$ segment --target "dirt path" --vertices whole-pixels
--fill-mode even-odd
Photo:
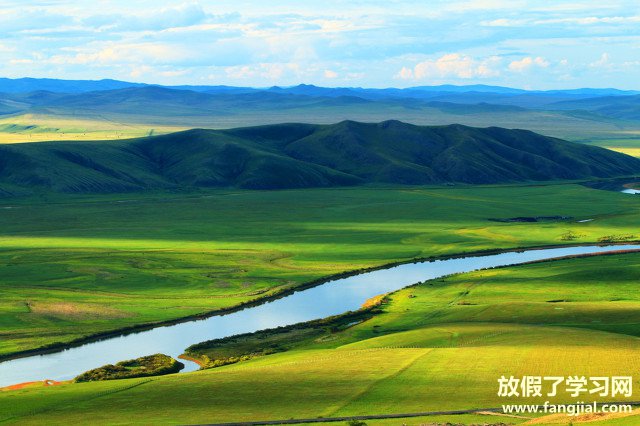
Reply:
[[[26,382],[13,385],[1,388],[0,387],[0,391],[7,391],[23,389],[23,388],[30,387],[44,386],[45,387],[52,386],[56,386],[69,382],[62,382],[51,380],[44,380],[42,381],[38,381]]]

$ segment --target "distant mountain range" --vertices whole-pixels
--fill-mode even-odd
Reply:
[[[429,108],[449,114],[500,113],[528,110],[537,111],[559,111],[562,115],[569,111],[580,111],[590,113],[592,118],[632,120],[640,120],[640,92],[611,89],[584,89],[536,91],[481,85],[457,86],[450,85],[413,87],[404,89],[327,88],[304,84],[292,87],[255,88],[222,86],[175,86],[169,87],[111,80],[83,81],[23,78],[19,79],[0,79],[0,116],[25,113],[38,113],[70,115],[82,114],[86,111],[112,112],[118,114],[166,117],[177,123],[176,117],[197,116],[234,115],[248,111],[282,111],[287,109],[308,110],[313,114],[319,108],[330,109],[336,118],[355,118],[344,112],[334,112],[341,108],[357,108],[359,113],[371,113],[378,118],[387,114],[387,118],[404,118],[401,112]],[[184,127],[194,127],[190,121]]]
[[[0,191],[6,194],[45,191],[72,193],[98,193],[180,188],[229,187],[260,189],[279,189],[374,184],[488,184],[514,182],[601,178],[640,174],[640,159],[595,147],[572,143],[527,131],[498,128],[475,128],[458,125],[442,126],[416,126],[397,121],[388,121],[376,124],[345,121],[334,125],[284,124],[221,130],[194,130],[132,140],[64,143],[52,142],[0,145]]]
[[[182,90],[211,93],[269,91],[298,94],[313,96],[338,96],[364,94],[368,93],[381,95],[406,97],[406,94],[433,93],[465,93],[470,92],[504,94],[516,95],[530,93],[555,95],[560,94],[583,96],[612,96],[640,94],[640,91],[622,90],[611,88],[598,89],[588,88],[544,91],[519,89],[499,86],[481,85],[452,85],[420,86],[403,89],[392,88],[378,89],[353,87],[335,88],[328,88],[305,84],[295,86],[262,88],[238,87],[219,85],[191,85],[171,86],[153,85],[142,83],[135,83],[109,79],[97,80],[73,80],[51,79],[23,78],[16,79],[0,78],[0,92],[7,93],[23,93],[37,91],[47,91],[59,93],[78,93],[138,87],[156,86]]]

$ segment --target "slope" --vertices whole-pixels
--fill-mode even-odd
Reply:
[[[581,145],[539,135],[529,131],[494,128],[481,129],[457,125],[433,127],[420,127],[396,121],[389,121],[377,124],[346,121],[333,125],[283,124],[219,131],[198,129],[153,137],[116,141],[61,143],[29,143],[0,146],[0,184],[32,189],[77,193],[117,192],[175,188],[232,187],[259,189],[272,189],[339,186],[361,184],[432,184],[451,183],[482,184],[569,179],[605,178],[640,173],[640,160],[597,147]]]

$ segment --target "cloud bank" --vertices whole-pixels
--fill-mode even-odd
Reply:
[[[615,85],[622,88],[639,88],[636,77],[640,71],[640,5],[635,1],[614,0],[599,4],[589,1],[540,2],[535,0],[393,1],[359,0],[347,3],[336,0],[314,1],[232,2],[227,0],[177,3],[165,0],[126,2],[122,0],[77,1],[72,4],[56,0],[20,1],[6,0],[0,12],[0,74],[7,77],[110,78],[168,84],[228,84],[262,86],[305,83],[377,87],[452,83],[457,84],[483,83],[547,89],[553,88]]]

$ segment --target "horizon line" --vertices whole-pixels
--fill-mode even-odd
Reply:
[[[267,90],[276,88],[287,89],[303,86],[331,89],[349,89],[372,90],[387,90],[391,89],[400,90],[407,90],[421,88],[430,88],[453,87],[459,88],[476,87],[497,88],[515,90],[526,92],[549,92],[564,91],[587,90],[611,90],[623,92],[640,92],[640,89],[624,89],[616,87],[590,87],[586,86],[578,87],[568,87],[560,89],[539,89],[504,86],[497,84],[474,83],[464,84],[444,83],[431,85],[427,84],[403,87],[392,86],[376,87],[350,86],[324,86],[311,83],[300,83],[289,85],[281,85],[277,84],[269,86],[237,86],[225,84],[199,84],[191,83],[170,85],[157,83],[149,83],[141,81],[134,81],[122,80],[111,78],[103,78],[73,79],[46,77],[35,77],[25,76],[23,77],[0,77],[0,80],[45,80],[67,82],[98,82],[111,81],[135,85],[154,86],[167,88],[186,87],[218,87],[241,88],[260,90]]]

